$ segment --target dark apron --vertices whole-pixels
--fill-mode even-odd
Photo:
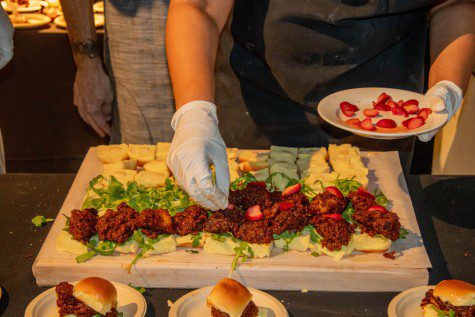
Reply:
[[[406,171],[410,163],[415,138],[408,138],[395,141],[377,140],[359,137],[324,123],[316,113],[316,106],[321,99],[330,94],[344,89],[373,86],[397,88],[422,92],[424,85],[424,62],[428,31],[427,13],[434,0],[384,0],[380,1],[356,0],[236,0],[233,12],[220,39],[216,68],[216,100],[221,132],[227,145],[243,148],[267,148],[271,145],[298,146],[325,146],[331,143],[350,143],[366,150],[399,150]]]

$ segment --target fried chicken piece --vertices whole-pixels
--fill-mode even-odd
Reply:
[[[196,234],[202,231],[208,217],[207,211],[203,208],[197,205],[194,205],[189,207],[183,211],[176,214],[173,218],[173,223],[175,231],[178,235],[183,236],[189,234]]]
[[[174,230],[172,218],[170,214],[167,210],[159,209],[146,209],[141,212],[138,218],[138,225],[141,229],[144,234],[150,238],[153,239],[157,238],[159,234],[173,234]]]
[[[328,191],[324,191],[323,193],[317,194],[313,200],[312,200],[308,209],[309,213],[313,215],[330,214],[341,214],[346,208],[348,204],[348,199],[345,197],[339,197],[333,194]]]
[[[85,243],[89,241],[96,233],[97,216],[98,214],[97,210],[92,208],[88,208],[90,209],[78,210],[76,209],[71,211],[71,216],[69,220],[69,233],[73,236],[75,240]]]

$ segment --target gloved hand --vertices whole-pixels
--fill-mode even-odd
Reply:
[[[215,105],[205,101],[193,101],[184,105],[174,114],[171,125],[175,133],[167,159],[167,163],[179,185],[199,204],[204,207],[212,210],[225,209],[228,204],[230,177],[227,160],[226,147],[218,128],[218,122]],[[213,184],[212,173],[209,165],[214,165],[216,176],[216,184]]]
[[[441,111],[445,109],[448,114],[448,121],[457,112],[461,105],[463,96],[462,91],[457,85],[450,81],[445,80],[439,82],[432,87],[426,92],[426,96],[430,97],[429,105],[432,110],[437,111]],[[438,131],[438,130],[429,133],[418,135],[419,140],[423,142],[427,142],[431,140]]]
[[[4,10],[0,6],[0,69],[4,67],[13,57],[13,38],[14,28],[8,16]]]

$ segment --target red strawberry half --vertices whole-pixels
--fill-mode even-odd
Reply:
[[[292,185],[284,189],[282,193],[282,196],[289,196],[293,194],[298,193],[301,189],[301,185],[302,184],[298,183],[294,185]]]
[[[403,107],[409,115],[410,114],[415,114],[419,111],[419,107],[418,106],[414,104],[409,104],[411,105],[404,105]]]
[[[350,125],[354,126],[358,126],[356,127],[360,126],[360,120],[357,118],[351,118],[353,119],[349,119],[345,122],[348,123]]]
[[[378,96],[376,100],[376,104],[381,103],[379,102],[384,102],[384,103],[389,99],[391,99],[391,97],[385,93],[384,92],[382,93]]]
[[[403,105],[405,106],[414,105],[418,106],[419,104],[418,100],[412,99],[405,101]]]
[[[360,127],[363,129],[370,131],[375,130],[375,127],[372,125],[371,118],[367,118],[362,121],[361,122]]]
[[[423,118],[425,119],[423,120],[427,120],[428,116],[432,113],[432,110],[429,108],[422,108],[422,110],[421,108],[417,114],[417,116],[419,116]]]
[[[393,114],[399,116],[408,117],[408,113],[407,112],[404,108],[403,106],[396,106],[391,109],[392,113]]]
[[[397,125],[395,121],[391,119],[380,119],[376,124],[376,126],[383,128],[386,128],[391,129],[396,127]]]
[[[348,102],[343,102],[341,103],[340,104],[340,109],[343,111],[348,111],[355,112],[359,110],[359,108],[355,105],[352,104]]]
[[[263,218],[263,213],[262,213],[259,205],[255,205],[247,209],[247,210],[245,213],[245,218],[248,220],[253,221],[257,221]]]
[[[355,112],[354,111],[346,110],[342,110],[342,112],[345,116],[350,117],[352,117],[353,116]]]
[[[376,204],[374,204],[368,208],[367,211],[373,211],[388,212],[388,210],[381,206]]]
[[[395,101],[391,100],[389,100],[386,104],[386,105],[392,107],[390,108],[397,106],[397,103]]]
[[[321,215],[325,218],[331,219],[339,221],[345,220],[344,219],[341,214],[323,214],[325,215]]]
[[[390,106],[386,104],[379,103],[374,106],[375,111],[376,110],[381,111],[391,111],[391,107]]]
[[[375,199],[375,196],[368,191],[363,187],[359,187],[358,190],[358,194],[362,196],[371,197],[369,198]]]
[[[367,117],[376,117],[379,113],[379,111],[375,109],[365,109],[363,112],[363,114]]]
[[[404,101],[403,100],[399,100],[397,103],[397,106],[403,106],[404,105]]]
[[[325,190],[326,191],[340,198],[343,198],[343,194],[342,193],[338,188],[333,186],[328,186],[330,187],[326,187]]]
[[[403,123],[402,123],[406,128],[410,130],[418,128],[425,124],[425,119],[419,116],[414,118],[413,118],[403,121]]]
[[[279,210],[282,211],[287,210],[293,207],[295,205],[291,202],[283,201],[285,202],[279,202]]]

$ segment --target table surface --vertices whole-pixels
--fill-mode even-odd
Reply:
[[[32,265],[49,230],[50,225],[40,228],[34,227],[30,221],[37,214],[55,218],[74,178],[73,174],[8,174],[0,176],[0,255],[2,259],[0,263],[0,282],[4,293],[0,303],[0,315],[11,316],[21,316],[29,302],[36,296],[46,289],[36,285],[31,269]],[[445,279],[454,278],[475,283],[475,229],[475,219],[473,213],[475,190],[475,177],[441,177],[422,175],[420,176],[407,176],[406,178],[426,248],[433,267],[430,271],[430,285]],[[386,316],[387,306],[396,293],[299,292],[281,291],[268,292],[283,302],[291,316]],[[175,301],[190,290],[174,289],[147,289],[144,295],[148,303],[148,316],[168,316],[167,300]]]

